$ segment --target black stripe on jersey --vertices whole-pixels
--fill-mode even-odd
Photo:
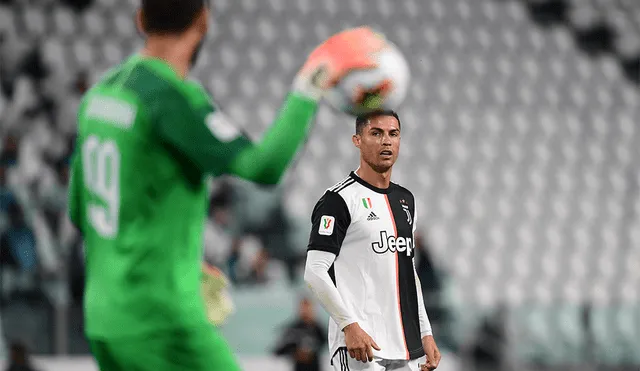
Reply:
[[[332,264],[329,269],[328,272],[329,275],[335,287],[336,286],[337,288],[335,273],[335,264]]]
[[[337,193],[343,190],[349,186],[355,183],[355,180],[351,179],[349,179],[349,180],[333,191]]]
[[[343,350],[346,354],[346,347],[339,347],[334,353],[331,357],[330,361],[330,365],[332,365],[333,366],[336,355],[338,355],[338,360],[340,361],[341,367],[341,371],[343,363],[342,360],[342,356]]]
[[[330,360],[330,365],[333,366],[335,357],[337,353],[338,354],[340,352],[341,348],[338,348],[331,357]]]
[[[350,369],[349,370],[348,360],[349,360],[347,352],[347,348],[342,348],[342,358],[344,362],[344,371],[349,371]]]
[[[406,344],[410,359],[415,359],[421,357],[425,354],[423,348],[420,333],[420,327],[418,309],[418,299],[412,258],[414,254],[413,251],[410,257],[405,253],[397,253],[398,275],[398,285],[401,315]],[[387,196],[396,227],[397,237],[413,238],[412,228],[414,208],[414,200],[412,195],[401,187],[396,187],[393,192],[390,192]],[[410,211],[411,217],[407,216],[406,208]]]

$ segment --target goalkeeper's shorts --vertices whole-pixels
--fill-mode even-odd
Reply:
[[[101,371],[240,371],[241,369],[227,343],[215,328],[211,326],[197,328],[166,331],[156,334],[112,340],[89,340],[91,350]]]

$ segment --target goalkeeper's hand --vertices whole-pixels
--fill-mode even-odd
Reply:
[[[227,318],[234,312],[234,306],[228,291],[229,281],[222,271],[206,263],[203,263],[202,287],[202,291],[206,307],[208,321],[217,326],[222,325]]]
[[[315,100],[319,100],[345,76],[352,70],[374,68],[378,65],[373,55],[385,47],[384,37],[367,27],[360,27],[343,31],[332,36],[316,48],[309,56],[306,62],[296,76],[294,81],[293,90]]]

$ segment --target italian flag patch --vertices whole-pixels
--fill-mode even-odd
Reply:
[[[362,198],[362,202],[365,208],[368,209],[372,208],[371,198]]]

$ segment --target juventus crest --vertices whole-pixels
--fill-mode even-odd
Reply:
[[[407,221],[409,225],[412,225],[412,217],[409,208],[409,206],[403,203],[402,205],[401,205],[407,216]]]

